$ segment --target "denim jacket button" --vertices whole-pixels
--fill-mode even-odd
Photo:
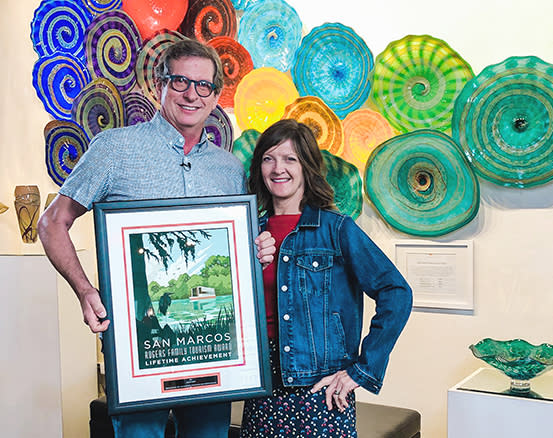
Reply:
[[[313,267],[316,268],[320,265],[319,264],[317,261],[314,261],[312,264]]]
[[[284,352],[289,352],[291,350],[290,346],[287,345],[283,347]]]
[[[283,285],[281,288],[282,291],[285,292],[289,289],[288,288],[286,285]]]
[[[284,262],[288,262],[289,261],[289,257],[286,255],[284,255],[282,259]]]
[[[288,377],[287,380],[288,383],[292,383],[294,379],[292,377]]]
[[[283,314],[283,318],[286,322],[287,321],[290,319],[290,315],[286,314],[284,316]]]

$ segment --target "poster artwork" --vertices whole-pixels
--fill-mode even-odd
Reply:
[[[209,229],[179,230],[130,234],[129,239],[131,255],[136,323],[136,333],[139,369],[148,369],[232,360],[238,357],[236,334],[228,228],[211,228]]]

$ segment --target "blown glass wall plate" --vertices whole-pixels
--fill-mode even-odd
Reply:
[[[72,110],[72,117],[75,122],[82,127],[88,138],[92,139],[96,134],[104,130],[112,128],[120,127],[124,125],[124,115],[122,98],[118,90],[111,82],[104,78],[99,78],[92,81],[82,89],[78,96],[74,99]]]
[[[155,114],[156,109],[152,103],[141,93],[135,92],[125,94],[122,99],[123,103],[125,118],[125,125],[128,126],[134,125],[140,123],[146,122],[152,119]]]
[[[409,35],[400,40],[390,43],[384,51],[376,57],[375,65],[372,77],[372,86],[371,97],[380,111],[395,129],[401,132],[428,128],[446,132],[450,130],[454,102],[464,86],[474,75],[470,65],[445,42],[428,35]]]
[[[95,15],[101,14],[101,13],[116,9],[120,9],[122,5],[122,0],[84,0],[85,6]]]
[[[232,153],[233,139],[233,130],[231,120],[221,106],[217,105],[215,109],[211,112],[206,121],[205,128],[208,139],[218,146]]]
[[[227,36],[236,39],[237,23],[236,12],[232,4],[231,0],[190,0],[187,12],[179,28],[180,33],[188,37],[205,43],[218,36]]]
[[[529,380],[553,368],[553,345],[545,343],[540,345],[533,345],[522,339],[517,339],[505,341],[496,340],[489,338],[485,338],[477,343],[469,346],[474,356],[484,361],[499,370],[512,379],[510,388],[512,392],[520,392],[524,393],[529,392],[531,386]]]
[[[248,7],[240,19],[240,24],[238,34],[238,41],[248,50],[251,55],[255,68],[264,67],[273,67],[282,71],[289,70],[302,37],[302,23],[295,9],[282,0],[267,0]]]
[[[496,184],[523,188],[542,184],[553,179],[553,64],[547,63],[536,57],[511,57],[501,63],[486,67],[481,73],[467,84],[455,102],[452,126],[453,137],[458,141],[478,175]]]
[[[158,32],[165,29],[176,30],[179,25],[182,21],[188,9],[188,0],[123,0],[122,5],[122,9],[132,18],[139,30],[140,34],[143,39],[147,39],[152,37]]]
[[[467,224],[476,216],[479,206],[479,186],[478,181],[460,147],[446,134],[433,130],[420,130],[391,138],[376,148],[369,157],[364,174],[365,192],[383,218],[395,228],[408,234],[420,236],[439,236],[453,231]]]
[[[344,148],[341,156],[347,161],[353,164],[360,169],[364,169],[368,158],[370,154],[378,145],[394,136],[395,134],[393,129],[386,119],[378,112],[367,109],[359,109],[348,114],[342,123],[344,131]]]
[[[144,42],[142,47],[138,53],[136,64],[136,75],[137,81],[145,96],[157,107],[159,104],[154,73],[154,67],[157,63],[165,49],[179,41],[185,39],[183,35],[176,31],[167,30],[158,34]]]
[[[323,150],[322,155],[327,171],[326,179],[334,191],[334,201],[337,208],[341,213],[348,215],[355,219],[359,216],[362,210],[363,199],[362,198],[362,181],[357,168],[343,159],[332,154],[329,151]]]
[[[354,30],[339,23],[326,23],[321,26],[315,28],[306,36],[302,40],[291,69],[292,78],[301,96],[313,95],[322,98],[325,102],[340,118],[344,118],[348,113],[361,107],[366,101],[369,95],[370,87],[369,74],[373,66],[373,55],[361,37],[356,34]]]
[[[70,121],[61,121],[55,120],[49,122],[45,127],[44,131],[45,143],[45,155],[48,174],[57,185],[61,186],[81,157],[88,148],[88,140],[83,130],[76,124]]]
[[[232,3],[235,9],[238,10],[245,10],[248,5],[250,1],[251,0],[232,0]]]
[[[232,108],[234,105],[234,97],[236,88],[243,77],[248,73],[253,70],[253,62],[249,53],[240,43],[229,37],[222,36],[214,38],[207,43],[211,46],[218,52],[222,64],[224,77],[224,86],[219,99],[218,104],[225,108]]]
[[[93,78],[103,77],[107,79],[124,92],[130,91],[136,83],[135,66],[137,58],[137,54],[142,42],[138,29],[130,17],[122,11],[109,11],[96,16],[87,29],[85,37],[87,66]]]
[[[71,119],[71,111],[73,100],[90,80],[90,76],[84,64],[77,58],[69,54],[63,54],[59,55],[47,55],[39,58],[33,68],[33,85],[40,100],[42,101],[47,112],[55,118],[69,120]]]
[[[240,136],[234,141],[233,146],[232,152],[242,163],[246,172],[246,177],[249,177],[251,161],[253,157],[253,152],[257,141],[261,134],[260,132],[253,129],[249,129],[242,132]]]
[[[237,123],[241,130],[255,129],[261,132],[281,118],[285,111],[286,106],[299,97],[298,92],[289,77],[284,73],[270,67],[263,67],[253,70],[245,76],[239,84],[236,91],[234,106]]]
[[[286,107],[283,118],[291,118],[305,124],[311,128],[317,140],[320,149],[327,150],[333,154],[338,155],[342,152],[344,139],[343,127],[341,121],[331,109],[320,98],[312,96],[298,98],[291,104]]]
[[[93,15],[82,3],[78,2],[58,1],[42,1],[39,6],[35,11],[33,19],[31,23],[31,38],[35,51],[41,56],[56,54],[67,53],[79,59],[84,59],[84,41],[85,30],[92,20]]]

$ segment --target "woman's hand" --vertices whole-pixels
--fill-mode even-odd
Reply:
[[[275,240],[272,236],[267,230],[258,235],[254,242],[257,248],[257,257],[263,268],[264,269],[274,260],[274,256],[276,251]]]
[[[347,373],[344,369],[334,374],[327,376],[322,379],[312,387],[311,392],[316,393],[324,387],[327,386],[325,393],[326,393],[326,403],[329,410],[333,410],[333,400],[339,411],[344,411],[348,406],[347,398],[348,394],[359,386]]]

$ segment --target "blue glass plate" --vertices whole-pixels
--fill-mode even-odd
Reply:
[[[296,11],[283,0],[267,0],[255,4],[247,8],[241,18],[237,39],[248,51],[252,58],[255,68],[264,67],[273,67],[281,71],[288,71],[293,62],[296,52],[300,44],[301,39],[302,23]]]
[[[46,166],[48,170],[48,174],[57,185],[61,186],[81,157],[88,148],[88,140],[84,132],[81,127],[74,123],[69,121],[61,121],[55,120],[48,123],[44,129]]]
[[[93,16],[91,12],[80,2],[71,1],[43,1],[35,11],[33,19],[31,23],[31,38],[35,51],[41,56],[56,54],[67,53],[79,59],[84,59],[84,40],[85,30],[92,20]]]
[[[376,148],[369,157],[364,174],[365,192],[385,221],[395,228],[408,234],[420,236],[439,236],[453,231],[469,223],[477,214],[479,207],[479,183],[460,147],[447,134],[434,130],[419,130],[389,139]]]
[[[452,126],[452,135],[461,146],[477,174],[495,184],[523,188],[542,184],[553,180],[553,64],[547,63],[536,57],[511,57],[501,63],[488,66],[476,77],[467,84],[455,102]]]
[[[369,74],[373,66],[373,55],[361,37],[356,34],[354,30],[339,23],[327,23],[315,28],[303,38],[291,70],[293,80],[301,96],[313,95],[319,97],[342,119],[350,112],[361,107],[367,100],[370,90]]]
[[[60,54],[56,55],[47,55],[38,59],[33,68],[33,85],[40,100],[42,101],[47,112],[51,114],[54,118],[61,119],[70,120],[72,104],[74,99],[85,85],[90,81],[90,76],[84,64],[77,58],[69,54]]]

